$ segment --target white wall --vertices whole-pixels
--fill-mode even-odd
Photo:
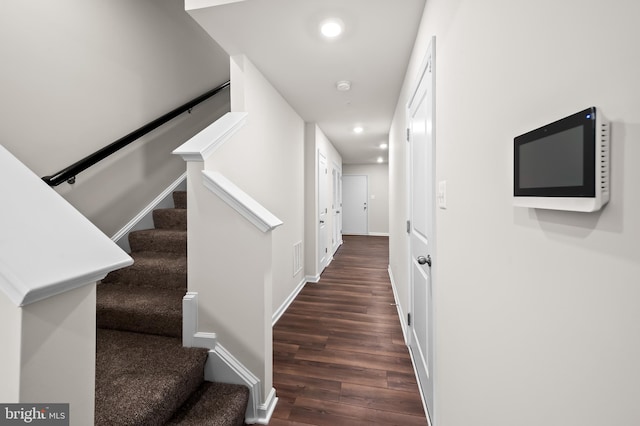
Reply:
[[[20,367],[21,359],[21,343],[22,315],[21,308],[16,306],[5,294],[4,292],[0,291],[0,325],[0,340],[2,342],[2,350],[0,350],[0,375],[3,379],[0,385],[0,401],[7,403],[18,403],[20,399],[20,383],[21,371]]]
[[[368,177],[368,229],[369,235],[389,235],[389,168],[388,164],[345,164],[343,169],[344,175],[363,175]]]
[[[304,269],[294,274],[293,257],[293,246],[304,239],[304,122],[245,56],[232,57],[232,111],[237,112],[248,112],[247,125],[239,133],[239,137],[221,147],[212,157],[210,163],[212,168],[220,172],[277,216],[284,224],[273,231],[273,307],[274,313],[304,279]]]
[[[311,280],[317,280],[321,272],[319,262],[319,231],[318,227],[319,221],[319,190],[318,157],[320,152],[326,159],[329,172],[325,176],[326,194],[327,198],[326,203],[329,209],[326,219],[326,246],[331,250],[334,245],[332,240],[334,221],[334,215],[332,210],[334,190],[331,171],[336,164],[340,170],[342,166],[342,157],[316,123],[306,123],[305,142],[305,208],[306,212],[305,233],[305,267],[307,277]]]
[[[54,2],[4,1],[0,21],[0,48],[3,65],[0,69],[0,114],[3,123],[0,129],[0,143],[40,176],[50,175],[119,138],[228,79],[228,57],[184,11],[182,2],[169,0],[107,1],[62,0]],[[184,171],[182,159],[171,155],[172,150],[228,109],[228,95],[194,110],[194,116],[181,118],[171,125],[155,132],[122,152],[79,175],[75,186],[64,183],[56,189],[109,236],[116,232]]]
[[[405,236],[397,224],[406,217],[406,199],[403,132],[408,89],[415,77],[430,37],[436,34],[436,179],[448,181],[448,209],[436,211],[437,251],[434,255],[434,298],[436,323],[435,416],[436,426],[524,426],[541,424],[558,426],[601,425],[631,426],[639,424],[640,334],[640,252],[637,247],[640,236],[640,197],[634,183],[640,181],[640,169],[635,166],[640,155],[640,107],[637,75],[640,3],[628,1],[595,2],[542,0],[538,2],[491,0],[429,0],[391,131],[391,193],[391,237],[391,266],[406,311],[407,294]],[[612,121],[612,199],[602,212],[591,214],[535,210],[512,207],[512,137],[592,105],[600,106]]]

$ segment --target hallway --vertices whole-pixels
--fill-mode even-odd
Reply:
[[[271,421],[270,426],[347,425],[427,425],[409,354],[404,342],[388,274],[388,237],[345,236],[343,244],[317,284],[307,284],[273,329],[274,371],[274,384],[279,400]]]

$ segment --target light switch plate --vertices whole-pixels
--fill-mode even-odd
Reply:
[[[441,209],[446,209],[447,207],[447,201],[446,190],[447,182],[445,181],[440,181],[438,187],[438,196],[437,194],[438,207]]]

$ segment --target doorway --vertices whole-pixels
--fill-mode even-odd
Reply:
[[[332,251],[334,254],[342,243],[342,173],[339,165],[334,162],[332,171],[333,185],[333,200],[332,204],[333,216]]]
[[[342,191],[343,197],[343,202],[342,230],[343,234],[358,235],[368,235],[368,177],[363,175],[344,175],[342,179],[343,185]]]
[[[318,174],[317,178],[318,184],[318,216],[319,220],[318,227],[318,262],[319,272],[321,273],[327,265],[329,260],[327,230],[328,212],[328,173],[327,160],[323,153],[318,152]]]
[[[417,373],[419,385],[423,394],[429,419],[434,419],[434,340],[433,289],[434,284],[432,272],[433,261],[436,261],[434,246],[435,216],[435,135],[434,131],[435,101],[434,55],[435,37],[431,41],[409,102],[407,106],[409,151],[408,158],[408,166],[410,193],[409,247],[410,307],[408,326],[409,346]]]

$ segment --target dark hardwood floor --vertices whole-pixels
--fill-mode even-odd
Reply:
[[[317,284],[307,284],[273,329],[274,371],[274,384],[279,400],[269,426],[341,425],[425,425],[426,421],[409,354],[404,342],[388,274],[388,237],[345,236],[343,244]]]

